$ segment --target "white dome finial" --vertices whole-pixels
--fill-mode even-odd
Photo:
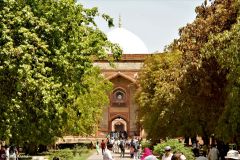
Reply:
[[[119,28],[123,27],[122,26],[122,24],[121,15],[119,13]]]

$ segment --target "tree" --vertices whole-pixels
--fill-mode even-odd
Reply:
[[[227,99],[225,105],[224,111],[219,120],[218,125],[216,129],[216,133],[217,137],[227,142],[234,141],[239,143],[240,139],[239,130],[240,122],[239,118],[240,112],[240,106],[239,101],[240,91],[239,80],[240,74],[239,65],[240,49],[239,45],[240,39],[239,40],[240,34],[240,23],[239,19],[240,15],[238,12],[238,20],[236,24],[232,26],[231,30],[220,33],[216,35],[212,35],[209,41],[202,50],[202,54],[206,57],[215,57],[222,68],[228,70],[227,78],[228,82],[226,87]]]
[[[168,69],[164,68],[165,63],[161,62],[163,66],[159,65],[154,58],[146,63],[142,70],[140,78],[141,90],[139,94],[138,101],[140,105],[140,117],[142,117],[143,125],[150,137],[156,135],[154,138],[160,138],[166,136],[172,136],[180,134],[187,136],[196,136],[197,134],[203,137],[206,144],[208,144],[210,135],[215,133],[218,121],[225,109],[225,104],[227,97],[226,88],[228,84],[227,76],[229,71],[228,68],[223,68],[217,58],[213,56],[206,57],[204,52],[200,52],[209,41],[210,37],[230,30],[233,25],[237,23],[238,15],[240,7],[240,2],[237,0],[217,0],[210,2],[206,0],[204,4],[196,8],[197,15],[195,21],[179,30],[180,38],[176,40],[165,50],[170,53],[180,49],[181,54],[180,59],[171,65],[175,65],[175,70],[168,71]],[[163,77],[167,77],[168,72],[171,78],[167,78],[175,80],[169,81]],[[177,88],[177,92],[170,89],[173,87]],[[167,130],[165,126],[172,126]],[[175,128],[175,133],[171,128]],[[173,61],[166,59],[171,63]]]
[[[228,70],[221,68],[221,66],[214,57],[210,57],[206,58],[201,52],[201,50],[205,44],[209,41],[209,35],[215,35],[231,29],[232,25],[236,23],[237,19],[237,14],[239,11],[239,1],[235,0],[216,0],[211,2],[211,4],[206,0],[204,4],[196,8],[197,15],[195,21],[180,29],[180,38],[174,41],[170,48],[179,49],[183,54],[183,67],[184,73],[183,81],[179,84],[182,88],[181,92],[183,105],[188,108],[190,114],[192,127],[189,127],[197,134],[202,135],[206,143],[208,143],[208,137],[215,132],[215,126],[217,126],[218,120],[224,110],[226,98],[225,88],[227,84],[227,80],[226,77]]]
[[[83,81],[82,83],[88,86],[88,90],[85,94],[81,94],[76,100],[74,104],[74,107],[71,106],[67,108],[67,112],[71,118],[69,118],[69,122],[70,121],[66,127],[65,134],[90,135],[97,132],[99,122],[101,118],[104,107],[109,103],[109,97],[107,96],[110,92],[112,88],[112,84],[107,80],[100,74],[101,72],[99,68],[93,68],[91,72],[83,77]]]
[[[175,107],[177,100],[177,96],[179,93],[180,89],[177,84],[177,83],[181,77],[181,71],[179,70],[181,63],[181,53],[177,52],[171,53],[163,53],[158,55],[154,55],[147,58],[141,71],[140,72],[139,81],[141,88],[137,96],[137,102],[139,105],[139,118],[142,123],[143,127],[148,134],[148,137],[154,140],[167,136],[176,135],[176,130],[174,130],[174,123],[175,125],[178,117],[175,114]]]
[[[220,33],[226,30],[230,30],[231,26],[236,23],[237,19],[237,14],[239,10],[239,4],[238,0],[215,0],[211,2],[211,0],[204,0],[204,3],[200,6],[196,7],[195,11],[197,15],[194,21],[179,29],[180,38],[175,40],[169,47],[172,48],[178,49],[183,53],[183,57],[186,64],[198,65],[198,61],[202,59],[200,50],[209,39],[209,34],[215,34]]]
[[[52,142],[56,136],[62,136],[69,122],[71,122],[73,117],[70,113],[75,114],[86,112],[91,110],[73,110],[77,106],[83,107],[84,104],[77,101],[87,95],[94,96],[98,93],[102,94],[105,89],[94,94],[90,89],[103,88],[105,82],[101,79],[100,83],[93,80],[99,79],[98,72],[92,72],[93,68],[92,61],[97,58],[103,59],[107,57],[107,52],[113,52],[113,58],[118,58],[121,53],[120,48],[115,44],[111,44],[104,33],[99,30],[94,22],[94,17],[99,15],[97,8],[86,9],[72,0],[21,0],[17,1],[13,0],[2,0],[0,3],[0,88],[0,115],[1,119],[0,128],[0,139],[10,138],[15,143],[20,144],[24,142],[35,145],[40,144],[48,144]],[[101,104],[92,99],[95,106],[91,106],[93,110]],[[102,16],[112,25],[112,19],[105,15]],[[93,123],[89,123],[90,126],[84,125],[82,130],[87,130]],[[84,102],[89,102],[89,99]]]

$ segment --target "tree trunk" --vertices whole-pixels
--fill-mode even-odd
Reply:
[[[203,138],[204,145],[208,145],[207,146],[210,144],[210,140],[209,137],[205,131],[203,134],[202,140]]]
[[[29,144],[25,144],[24,147],[24,151],[26,155],[36,155],[38,152],[38,145],[31,143]]]

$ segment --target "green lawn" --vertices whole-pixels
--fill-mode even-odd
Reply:
[[[75,157],[74,158],[73,160],[85,160],[96,151],[94,150],[89,150],[89,152],[87,153],[82,153],[80,157],[79,155]]]
[[[64,159],[69,160],[85,160],[91,155],[95,152],[95,150],[91,150],[86,148],[79,148],[75,149],[72,150],[72,149],[53,150],[49,152],[48,153],[49,156],[45,156],[48,157],[48,160],[52,160],[54,156],[55,157],[59,157],[61,159],[66,160]]]

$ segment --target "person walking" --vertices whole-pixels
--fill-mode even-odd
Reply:
[[[9,160],[16,160],[17,158],[17,151],[16,147],[12,146],[9,148]]]
[[[134,158],[134,148],[131,144],[130,147],[130,158]]]
[[[218,160],[219,159],[219,155],[220,155],[218,150],[215,144],[213,144],[208,154],[208,160]]]
[[[6,155],[5,146],[1,145],[0,154],[0,160],[6,160]]]
[[[115,149],[116,153],[119,153],[120,145],[120,140],[118,138],[115,144]]]
[[[103,160],[114,160],[114,159],[111,152],[112,150],[113,145],[111,144],[107,144],[107,149],[105,149],[105,151],[103,155]]]
[[[102,155],[103,155],[105,151],[106,145],[103,139],[101,143]]]
[[[9,146],[7,144],[5,147],[6,159],[7,160],[9,160]]]
[[[163,156],[162,155],[162,160],[171,160],[171,159],[173,155],[171,152],[171,147],[170,146],[166,146],[165,148],[165,152]]]
[[[144,148],[144,151],[140,160],[157,160],[157,158],[153,155],[151,150],[148,148]]]
[[[100,150],[99,143],[97,140],[95,147],[97,152],[97,155],[99,155]]]
[[[124,157],[125,153],[125,143],[123,139],[121,139],[120,142],[119,146],[120,150],[120,157]]]
[[[134,142],[134,160],[138,160],[139,158],[138,154],[140,147],[139,146],[139,142],[140,141],[136,140]]]

